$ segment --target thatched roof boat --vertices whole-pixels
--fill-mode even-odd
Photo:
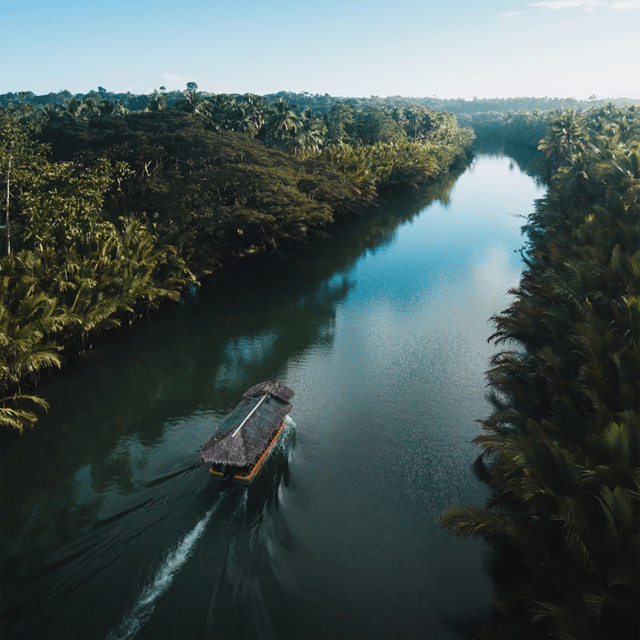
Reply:
[[[224,418],[208,441],[201,449],[201,459],[204,464],[210,466],[209,471],[216,479],[227,479],[239,484],[250,484],[255,478],[269,456],[283,432],[287,416],[293,407],[289,401],[295,395],[292,389],[277,382],[265,381],[252,387],[243,394],[241,402]]]

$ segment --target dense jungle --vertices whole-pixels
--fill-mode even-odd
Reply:
[[[470,162],[475,139],[530,148],[537,154],[526,169],[548,188],[525,222],[524,271],[508,308],[493,317],[493,344],[499,347],[486,374],[494,412],[478,419],[483,431],[474,441],[480,451],[473,468],[491,494],[485,504],[454,505],[443,511],[438,524],[454,536],[484,538],[491,550],[490,571],[496,591],[495,607],[479,635],[484,638],[559,638],[578,640],[636,637],[639,623],[640,373],[640,109],[634,105],[552,105],[550,110],[499,111],[493,102],[462,117],[413,101],[354,101],[305,96],[208,95],[191,83],[184,92],[164,92],[117,101],[104,93],[39,103],[30,96],[13,96],[0,107],[0,174],[2,178],[0,269],[0,423],[8,447],[26,428],[34,428],[49,403],[37,396],[37,382],[160,306],[188,298],[204,280],[235,263],[327,237],[339,220],[372,214],[387,195],[437,181]]]
[[[382,107],[359,110],[338,102],[325,117],[306,109],[298,112],[284,98],[269,102],[255,95],[205,97],[190,86],[170,109],[162,92],[152,95],[143,111],[129,112],[120,102],[69,99],[62,107],[51,103],[38,108],[23,100],[1,109],[3,199],[2,268],[3,392],[1,424],[19,429],[37,419],[29,405],[42,405],[36,396],[25,392],[46,372],[87,349],[108,329],[132,322],[165,299],[176,300],[206,274],[246,254],[281,249],[287,243],[319,233],[336,218],[365,212],[384,191],[423,184],[465,161],[471,150],[473,132],[459,127],[453,115],[409,104],[391,111]]]

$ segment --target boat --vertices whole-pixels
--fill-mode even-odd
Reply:
[[[236,484],[247,485],[251,484],[265,464],[284,431],[288,415],[294,406],[289,402],[296,393],[290,388],[280,383],[267,380],[251,387],[244,393],[240,402],[220,423],[213,434],[200,450],[201,462],[209,468],[209,472],[215,479],[229,481]]]

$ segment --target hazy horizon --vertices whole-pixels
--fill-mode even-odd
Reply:
[[[376,95],[365,96],[359,95],[338,95],[291,91],[286,88],[281,90],[262,94],[251,91],[242,93],[236,92],[225,93],[225,95],[235,95],[242,96],[250,94],[261,96],[269,96],[284,93],[299,95],[307,94],[311,96],[317,95],[322,96],[327,95],[334,99],[349,99],[364,100],[377,99],[384,100],[397,98],[411,100],[427,100],[431,99],[445,101],[463,101],[467,102],[501,100],[509,101],[524,100],[542,100],[547,99],[551,101],[576,100],[580,102],[605,102],[610,101],[615,102],[627,100],[634,102],[639,102],[640,98],[631,98],[627,96],[598,96],[592,99],[579,99],[572,96],[539,96],[535,95],[525,96],[510,96],[504,97],[488,96],[469,98],[456,97],[422,96],[417,95],[411,96],[397,94],[384,96]],[[119,91],[114,91],[101,87],[109,95],[124,95],[128,93],[132,96],[139,96],[152,95],[156,89],[147,92]],[[74,96],[86,96],[92,93],[98,93],[97,88],[93,87],[89,90],[67,91]],[[37,97],[60,93],[67,90],[62,89],[54,92],[31,92]],[[0,96],[32,91],[29,89],[0,92]],[[208,91],[198,86],[197,93],[217,95],[217,92]],[[184,85],[182,88],[166,89],[166,93],[176,92],[181,93],[185,91]]]
[[[279,0],[267,4],[252,0],[238,0],[234,3],[198,0],[93,0],[86,3],[79,0],[4,0],[0,5],[0,22],[3,26],[0,42],[0,93],[31,91],[39,95],[63,90],[84,94],[101,86],[114,93],[148,94],[162,86],[170,90],[182,90],[190,80],[209,93],[268,94],[283,91],[350,97],[388,96],[451,99],[538,97],[588,99],[640,98],[640,0],[551,0],[540,2],[517,0],[491,0],[482,4],[451,0],[445,4],[421,0],[399,0],[393,3],[371,0],[328,0],[323,5]]]

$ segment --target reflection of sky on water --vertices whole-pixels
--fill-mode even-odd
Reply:
[[[300,400],[300,424],[322,412],[324,419],[321,436],[301,430],[301,438],[312,440],[303,455],[308,469],[323,476],[322,481],[331,486],[330,472],[322,470],[323,459],[342,459],[353,468],[364,468],[350,479],[367,487],[381,471],[372,449],[383,447],[390,465],[389,478],[396,478],[398,489],[434,515],[453,501],[467,501],[478,488],[468,471],[460,468],[460,460],[472,461],[477,453],[469,441],[479,431],[475,421],[490,411],[483,398],[487,360],[495,350],[487,341],[493,330],[488,318],[509,305],[508,289],[518,284],[522,263],[519,251],[524,242],[520,229],[542,191],[506,157],[484,157],[454,185],[448,206],[434,201],[410,221],[400,226],[389,242],[363,255],[348,273],[354,287],[338,306],[333,343],[329,351],[316,349],[289,369],[289,383],[298,385]],[[329,395],[335,398],[334,406],[320,409],[316,405]],[[316,446],[321,451],[317,460],[308,460]],[[503,189],[496,195],[496,183]],[[362,456],[354,464],[353,455]]]
[[[524,242],[520,229],[536,198],[544,193],[506,157],[484,157],[454,185],[448,206],[436,201],[395,230],[389,241],[363,254],[347,273],[353,286],[337,308],[333,343],[327,348],[313,348],[301,362],[290,363],[286,379],[297,391],[295,419],[301,426],[292,462],[292,475],[302,489],[287,496],[297,515],[293,535],[301,542],[297,560],[300,570],[336,587],[334,597],[322,596],[335,607],[354,607],[351,616],[361,622],[373,616],[381,625],[388,589],[406,606],[405,620],[419,621],[421,611],[427,635],[450,638],[447,628],[434,626],[426,611],[459,619],[462,607],[485,607],[492,589],[479,561],[481,544],[452,540],[437,528],[436,519],[447,505],[483,501],[487,491],[472,474],[471,465],[478,452],[470,441],[480,430],[475,420],[490,413],[484,395],[486,362],[495,349],[486,341],[492,332],[489,317],[509,306],[508,288],[517,285],[523,265],[518,251]],[[369,602],[367,611],[357,612],[364,602]]]
[[[368,308],[383,301],[393,305],[414,304],[422,299],[428,289],[437,300],[449,295],[447,291],[459,278],[468,279],[479,269],[485,269],[484,283],[494,280],[498,289],[508,278],[496,274],[487,280],[487,261],[493,260],[496,268],[508,267],[511,273],[519,272],[521,265],[518,250],[524,242],[520,229],[525,220],[521,217],[530,214],[533,200],[544,192],[535,186],[530,178],[515,168],[511,170],[508,181],[501,179],[510,162],[508,158],[484,158],[476,164],[454,185],[449,206],[436,202],[427,207],[420,215],[398,229],[391,243],[363,256],[351,274],[358,285],[343,305],[362,305]],[[501,245],[508,260],[496,260],[495,253]],[[497,199],[495,191],[495,184],[501,185],[503,191]]]
[[[362,257],[350,274],[355,286],[340,308],[337,319],[335,353],[344,354],[345,364],[358,352],[359,367],[386,368],[384,363],[403,359],[397,348],[398,336],[405,336],[408,350],[429,360],[430,344],[451,340],[452,333],[469,348],[485,357],[489,352],[486,341],[491,332],[488,317],[508,306],[507,288],[517,285],[522,264],[518,250],[524,242],[520,232],[524,216],[530,212],[533,200],[542,194],[529,177],[514,169],[506,182],[498,178],[509,164],[509,158],[485,158],[457,182],[451,197],[452,205],[432,204],[410,222],[399,228],[392,243]],[[509,191],[496,201],[495,187],[496,181]],[[387,353],[387,344],[394,345],[395,353]],[[339,344],[342,339],[351,346],[345,349]],[[493,194],[486,185],[493,185]]]

